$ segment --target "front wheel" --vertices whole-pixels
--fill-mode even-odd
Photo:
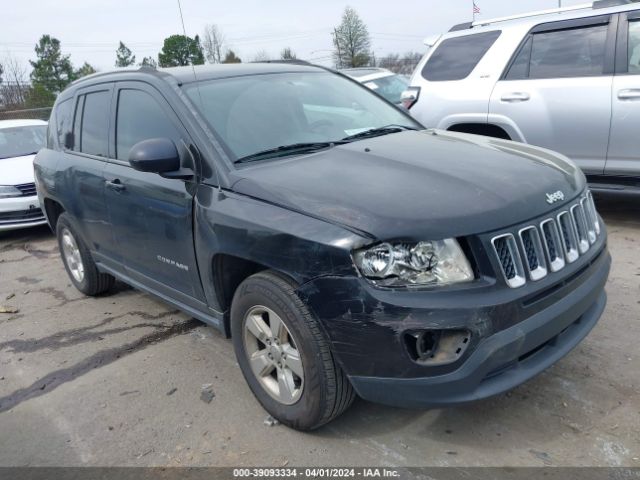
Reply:
[[[100,272],[94,262],[88,249],[79,237],[71,223],[67,213],[62,213],[57,221],[56,228],[56,232],[60,253],[66,270],[72,282],[77,289],[86,295],[93,296],[100,294],[110,289],[113,285],[115,280],[113,276]]]
[[[271,415],[285,425],[301,430],[315,429],[336,417],[349,407],[355,397],[351,384],[334,359],[328,342],[321,331],[317,321],[295,293],[293,284],[287,279],[273,272],[265,271],[249,277],[238,288],[234,296],[231,311],[231,324],[234,349],[243,374],[256,398]]]

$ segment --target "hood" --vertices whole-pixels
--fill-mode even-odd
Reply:
[[[0,159],[0,185],[17,185],[34,182],[34,173],[33,160],[36,155],[28,155],[24,156]]]
[[[480,136],[428,130],[402,132],[334,147],[314,154],[252,164],[233,172],[233,190],[320,218],[367,234],[379,240],[431,240],[487,232],[517,224],[555,209],[577,196],[585,187],[585,178],[580,169],[560,154],[528,145]],[[546,194],[563,191],[565,201],[548,205]]]

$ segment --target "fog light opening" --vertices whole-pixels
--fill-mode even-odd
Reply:
[[[427,330],[419,334],[416,340],[416,351],[417,355],[420,360],[424,360],[434,357],[438,342],[436,332]]]
[[[441,365],[455,362],[464,354],[470,344],[471,334],[468,330],[442,330],[428,329],[405,333],[405,344],[410,357],[416,362],[425,365]]]

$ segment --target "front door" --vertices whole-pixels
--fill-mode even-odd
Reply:
[[[115,148],[114,155],[105,170],[105,197],[113,227],[113,239],[122,255],[128,275],[133,279],[186,304],[200,307],[204,298],[195,257],[193,234],[193,198],[197,185],[193,180],[172,179],[164,178],[158,174],[133,170],[128,161],[129,150],[138,142],[153,138],[167,138],[173,141],[181,155],[188,155],[186,146],[190,142],[188,135],[165,99],[152,86],[139,82],[122,82],[117,84],[114,99],[116,105],[112,143]]]
[[[640,138],[637,133],[640,125],[640,12],[634,12],[629,14],[622,14],[620,25],[616,71],[613,83],[612,98],[613,106],[611,132],[605,174],[623,176],[640,176]]]
[[[611,114],[611,89],[613,74],[613,55],[608,45],[615,45],[615,27],[608,16],[601,16],[575,21],[564,21],[540,25],[533,30],[524,41],[508,70],[494,88],[490,102],[490,114],[504,115],[516,123],[527,143],[551,149],[566,155],[574,161],[587,173],[602,174],[605,165]]]

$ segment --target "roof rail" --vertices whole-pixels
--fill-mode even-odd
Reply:
[[[640,0],[597,0],[593,2],[593,9],[598,9],[612,7],[619,6],[636,3]]]
[[[472,28],[473,24],[473,22],[465,22],[463,23],[457,24],[450,28],[449,32],[452,32],[464,30],[471,28]]]
[[[516,19],[533,17],[557,13],[562,13],[570,11],[591,9],[593,4],[589,3],[582,4],[568,7],[542,10],[510,16],[501,17],[473,22],[472,26],[477,26],[490,24],[513,20]]]

